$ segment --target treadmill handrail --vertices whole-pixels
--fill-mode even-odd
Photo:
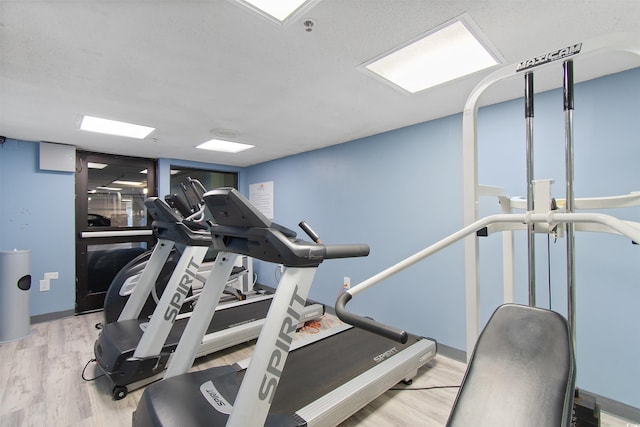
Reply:
[[[219,251],[246,255],[261,260],[284,265],[290,267],[316,267],[325,259],[357,257],[367,256],[370,250],[367,244],[330,244],[314,243],[297,239],[294,232],[269,220],[239,192],[235,188],[223,187],[206,193],[204,197],[205,203],[212,215],[215,222],[211,227],[214,248]]]
[[[401,343],[405,344],[408,340],[409,335],[406,331],[395,328],[376,321],[370,318],[363,317],[347,311],[345,307],[348,302],[352,299],[352,295],[347,292],[343,292],[338,298],[335,305],[335,312],[339,319],[346,323]]]

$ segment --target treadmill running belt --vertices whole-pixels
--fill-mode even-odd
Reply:
[[[144,332],[140,326],[142,320],[134,319],[106,324],[101,334],[95,345],[95,354],[102,369],[107,372],[118,372],[121,368],[134,353]],[[217,311],[207,330],[207,334],[218,332],[238,325],[265,318],[272,300],[249,301],[245,304],[239,305],[232,308]],[[162,348],[162,352],[169,353],[173,351],[178,344],[187,325],[189,318],[176,320],[172,327]],[[115,382],[120,385],[126,385],[132,381],[128,378],[116,378]]]
[[[419,340],[411,335],[408,343],[404,345],[356,328],[352,328],[291,352],[288,357],[267,420],[267,425],[288,426],[304,425],[304,421],[291,418],[298,410],[405,348]],[[153,384],[147,388],[134,415],[134,426],[157,425],[160,419],[163,426],[225,425],[226,417],[209,402],[219,402],[218,397],[233,404],[246,370],[234,371],[229,365],[178,376]],[[214,391],[207,402],[203,390],[209,389],[203,384],[213,381]],[[190,399],[182,398],[189,395]]]
[[[415,338],[410,339],[407,344],[400,344],[369,332],[355,328],[351,328],[312,345],[300,348],[289,354],[270,411],[291,415],[317,398],[337,388],[345,382],[368,370],[379,362],[386,359],[382,354],[395,354],[394,347],[397,351],[416,342]]]

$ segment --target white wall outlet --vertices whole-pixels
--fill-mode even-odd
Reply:
[[[59,273],[57,272],[47,272],[45,273],[44,274],[44,279],[50,279],[48,280],[58,279],[59,277]]]
[[[345,275],[343,282],[343,288],[346,289],[350,289],[350,277],[346,277]]]
[[[50,280],[48,279],[43,279],[39,281],[40,289],[41,292],[48,291],[50,290]]]

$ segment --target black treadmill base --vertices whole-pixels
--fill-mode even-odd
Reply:
[[[98,364],[101,370],[110,380],[115,387],[126,387],[136,383],[144,383],[145,379],[155,377],[165,369],[170,355],[174,352],[187,325],[188,318],[176,320],[159,355],[144,359],[134,359],[133,355],[143,334],[140,324],[146,322],[138,319],[112,323],[105,325],[94,345],[94,353]],[[217,311],[214,316],[207,330],[206,334],[213,334],[233,327],[265,318],[271,305],[272,299],[262,299],[255,302],[248,298],[243,304]],[[316,301],[309,300],[306,305],[320,305]]]
[[[404,345],[356,328],[351,328],[291,352],[288,357],[265,426],[305,426],[308,422],[296,415],[297,411],[367,371],[389,356],[381,357],[381,355],[397,354],[418,341],[418,337],[410,337],[409,342]],[[238,367],[226,366],[180,375],[149,386],[142,395],[134,416],[134,427],[164,426],[169,427],[225,425],[246,371]]]
[[[197,371],[190,374],[175,377],[162,381],[169,387],[153,387],[160,383],[149,386],[144,392],[132,417],[132,425],[136,427],[145,426],[167,426],[184,427],[207,426],[226,426],[229,415],[212,409],[211,404],[204,399],[201,391],[194,391],[194,383],[205,384],[210,381],[214,382],[217,389],[233,390],[233,400],[240,385],[237,381],[239,372],[233,366],[222,366],[203,371]],[[303,419],[298,421],[287,414],[270,413],[265,425],[281,427],[298,427],[307,426]],[[202,406],[188,404],[184,411],[176,411],[169,405],[158,405],[157,402],[175,401],[185,396],[193,396],[188,400],[202,401],[208,408],[203,410]],[[212,403],[218,399],[215,391],[202,386],[200,390],[209,391]],[[194,392],[198,392],[198,396],[194,396]],[[220,406],[224,406],[224,403],[220,402]]]

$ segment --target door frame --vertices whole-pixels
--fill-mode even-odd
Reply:
[[[76,314],[86,312],[94,311],[102,309],[106,292],[91,292],[88,283],[88,245],[111,244],[129,242],[147,242],[147,249],[151,249],[155,242],[151,226],[151,217],[147,215],[147,225],[143,227],[89,227],[87,222],[88,206],[88,162],[105,163],[116,163],[121,165],[134,166],[147,170],[147,197],[153,197],[157,195],[157,181],[156,177],[157,163],[155,159],[151,159],[114,155],[83,151],[78,150],[76,154],[75,201],[75,218],[76,242],[75,246],[76,268],[76,293],[75,310]]]

